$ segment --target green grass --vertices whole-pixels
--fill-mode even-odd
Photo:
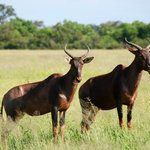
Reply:
[[[66,114],[65,144],[62,144],[59,136],[57,145],[53,144],[52,128],[51,123],[51,113],[45,115],[36,117],[32,117],[27,115],[20,121],[18,126],[12,132],[7,141],[8,150],[47,150],[49,149],[60,150],[64,149],[65,150],[91,149],[96,150],[146,150],[150,149],[150,127],[149,129],[150,121],[150,89],[150,77],[148,73],[144,71],[141,82],[139,88],[139,92],[133,110],[133,127],[131,131],[128,130],[126,126],[126,117],[127,111],[126,106],[123,107],[124,111],[124,116],[125,126],[123,130],[119,128],[117,112],[116,109],[108,111],[101,111],[96,120],[92,126],[90,131],[86,135],[82,136],[80,133],[81,111],[79,102],[78,97],[78,90],[77,90],[73,101],[71,105]],[[0,99],[2,99],[3,95],[11,88],[17,85],[32,82],[43,80],[53,73],[60,73],[64,74],[68,71],[70,66],[65,62],[63,57],[65,54],[62,50],[56,51],[32,51],[27,50],[23,51],[0,51]],[[93,61],[89,64],[84,65],[82,75],[83,79],[78,88],[90,77],[109,72],[117,65],[120,64],[128,65],[134,60],[134,56],[126,50],[116,50],[110,51],[100,50],[102,51],[95,50],[91,50],[90,55],[95,57]],[[79,56],[86,52],[83,50],[78,50],[70,52],[74,55]],[[5,112],[4,117],[6,118]]]

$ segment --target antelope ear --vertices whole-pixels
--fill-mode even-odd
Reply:
[[[67,63],[71,63],[70,62],[71,59],[65,56],[64,57],[64,58]]]
[[[128,50],[135,55],[139,55],[141,53],[137,50],[133,49],[129,47],[127,47]]]
[[[95,57],[88,57],[83,60],[84,63],[88,63],[92,61],[94,58]]]

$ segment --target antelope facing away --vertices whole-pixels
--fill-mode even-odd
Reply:
[[[79,92],[80,105],[81,105],[82,112],[81,133],[83,134],[88,130],[90,129],[90,125],[92,124],[95,119],[97,114],[98,114],[99,110],[109,110],[115,108],[117,108],[118,115],[119,119],[119,123],[121,128],[123,127],[123,120],[122,105],[127,105],[127,124],[128,128],[131,128],[132,110],[138,91],[138,87],[142,76],[142,70],[148,71],[150,74],[150,56],[149,47],[148,45],[145,49],[135,44],[130,42],[125,39],[125,40],[127,44],[136,48],[136,50],[129,47],[128,48],[129,51],[135,55],[135,58],[131,64],[127,67],[124,66],[120,64],[113,69],[113,71],[107,74],[97,76],[89,79],[80,87]]]
[[[66,46],[65,46],[64,50],[67,55],[71,57],[71,59],[69,58],[65,58],[65,59],[71,66],[69,71],[64,75],[57,73],[53,74],[43,81],[32,83],[21,85],[14,87],[7,92],[4,96],[2,101],[1,112],[1,116],[3,111],[3,105],[4,107],[6,112],[7,118],[6,127],[3,129],[1,138],[2,140],[3,145],[5,146],[6,137],[8,136],[12,129],[10,128],[9,127],[10,120],[15,125],[22,118],[24,114],[27,114],[33,116],[43,115],[47,113],[51,112],[52,118],[53,133],[54,139],[54,143],[58,142],[57,141],[58,128],[57,124],[58,120],[58,111],[60,112],[60,116],[59,114],[60,120],[59,119],[60,126],[60,130],[62,142],[64,142],[65,119],[65,115],[66,111],[69,107],[72,101],[78,84],[81,80],[81,76],[82,68],[85,63],[87,63],[91,62],[94,57],[87,57],[88,54],[90,50],[89,47],[87,53],[80,57],[75,57],[68,52],[67,53]]]

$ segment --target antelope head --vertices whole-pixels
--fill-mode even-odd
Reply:
[[[125,37],[125,42],[129,45],[134,47],[135,48],[137,49],[132,49],[131,47],[127,47],[129,51],[133,53],[138,59],[140,63],[139,65],[140,65],[142,70],[148,71],[150,75],[150,51],[149,53],[150,49],[150,45],[149,45],[145,48],[143,48],[140,46],[131,42],[129,42]]]
[[[71,58],[65,57],[65,59],[71,66],[70,72],[72,72],[72,76],[73,78],[77,83],[81,81],[82,79],[81,74],[83,66],[85,63],[88,63],[92,61],[94,57],[87,57],[90,51],[90,48],[87,46],[88,49],[86,53],[83,55],[79,57],[75,57],[66,50],[67,45],[66,44],[64,49],[65,53]]]

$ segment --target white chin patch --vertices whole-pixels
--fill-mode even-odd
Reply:
[[[59,97],[63,99],[66,99],[66,96],[63,94],[59,94]]]

